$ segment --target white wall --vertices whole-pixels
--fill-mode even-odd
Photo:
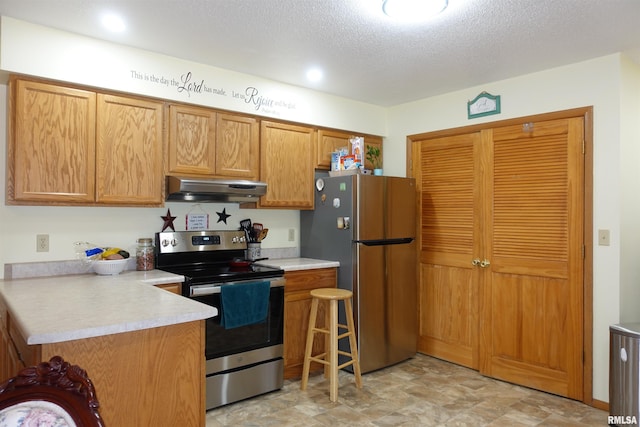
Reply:
[[[620,167],[621,193],[621,220],[620,253],[621,257],[620,266],[620,323],[640,323],[640,310],[638,306],[640,298],[640,243],[640,125],[640,66],[624,57],[622,63],[621,96],[621,115],[620,120],[621,138]]]
[[[640,197],[637,187],[640,162],[638,131],[639,104],[638,87],[640,80],[638,67],[619,54],[609,56],[493,83],[393,107],[389,111],[389,133],[385,143],[385,173],[405,175],[406,136],[426,132],[580,107],[594,106],[594,204],[593,208],[594,230],[609,229],[611,233],[611,245],[607,247],[594,244],[594,350],[593,397],[608,402],[608,326],[621,320],[620,298],[622,292],[636,297],[629,305],[637,303],[640,283],[638,279],[638,205]],[[501,96],[502,114],[467,120],[467,101],[474,98],[482,91]],[[622,235],[631,258],[621,266]],[[625,77],[625,89],[630,91],[622,104],[622,69]],[[640,313],[637,309],[628,311],[636,322]]]

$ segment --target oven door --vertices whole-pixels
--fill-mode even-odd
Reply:
[[[206,331],[205,354],[207,360],[215,359],[235,354],[283,344],[284,294],[284,278],[259,279],[204,285],[192,285],[189,291],[189,297],[200,302],[218,308],[218,315],[212,318],[206,319]],[[228,329],[221,325],[223,310],[221,302],[221,287],[239,284],[257,283],[269,280],[270,284],[269,306],[266,321]]]

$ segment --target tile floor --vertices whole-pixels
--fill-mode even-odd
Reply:
[[[607,413],[575,401],[484,377],[472,370],[423,355],[418,355],[412,359],[389,368],[363,375],[363,389],[356,388],[351,374],[340,372],[338,403],[329,402],[328,381],[321,375],[311,376],[306,392],[299,391],[300,380],[286,381],[281,390],[209,411],[206,418],[206,427],[231,426],[350,426],[542,426],[607,426]]]

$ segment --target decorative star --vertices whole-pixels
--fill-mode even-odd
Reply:
[[[228,219],[231,215],[226,213],[226,207],[225,209],[224,207],[222,212],[216,212],[218,216],[218,220],[217,223],[222,222],[224,222],[226,225],[227,223],[227,217]]]
[[[175,231],[174,225],[173,222],[177,217],[173,216],[171,216],[170,209],[168,209],[166,215],[160,217],[164,220],[164,224],[162,230],[164,232],[167,228],[171,228],[171,230]]]

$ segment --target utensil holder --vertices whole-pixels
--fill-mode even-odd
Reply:
[[[253,242],[247,244],[247,250],[246,248],[245,258],[250,261],[253,261],[261,257],[261,245],[262,244]]]

